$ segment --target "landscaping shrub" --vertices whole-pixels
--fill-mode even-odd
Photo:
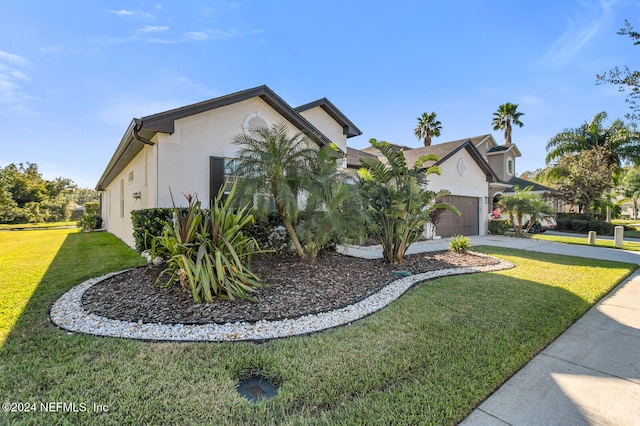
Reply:
[[[495,220],[489,220],[488,231],[489,229],[490,234],[503,235],[508,231],[511,227],[508,220],[502,220],[499,219]]]
[[[614,225],[610,223],[603,221],[598,221],[594,220],[587,223],[587,231],[594,231],[600,235],[614,235]]]
[[[556,229],[559,231],[566,231],[571,230],[570,219],[564,217],[560,217],[560,213],[558,216]]]
[[[184,288],[190,291],[195,302],[211,302],[214,296],[234,300],[238,298],[251,300],[251,294],[264,285],[259,278],[250,269],[251,256],[261,251],[255,239],[244,235],[243,228],[253,221],[249,205],[236,209],[230,208],[236,188],[235,183],[223,205],[224,185],[220,190],[210,211],[202,209],[200,203],[195,197],[187,196],[188,205],[187,209],[172,208],[173,218],[170,226],[165,226],[162,237],[153,238],[152,257],[159,255],[167,260],[167,265],[158,278],[157,283],[166,273],[170,276],[167,285],[177,282]]]
[[[97,222],[97,218],[93,215],[88,214],[84,214],[77,223],[83,232],[88,232],[92,231],[96,228]]]
[[[134,236],[136,251],[141,252],[151,249],[151,245],[153,238],[162,236],[165,224],[171,222],[173,215],[173,210],[170,208],[152,208],[150,209],[136,210],[132,212],[133,236]]]
[[[457,235],[450,238],[449,247],[450,245],[450,251],[457,253],[465,253],[471,247],[469,238],[461,235]]]
[[[571,219],[570,222],[570,227],[572,231],[583,232],[587,231],[588,225],[589,222],[587,220],[579,219]]]
[[[292,253],[291,246],[291,242],[288,234],[282,225],[277,213],[273,211],[264,218],[256,218],[253,223],[248,223],[243,229],[243,233],[248,237],[254,238],[261,249],[272,251],[277,254]]]

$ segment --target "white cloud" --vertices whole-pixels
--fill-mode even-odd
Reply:
[[[21,66],[29,65],[29,61],[25,58],[21,56],[4,51],[0,49],[0,62],[2,62],[14,65]]]
[[[189,32],[184,35],[184,39],[187,40],[191,40],[200,41],[207,40],[209,37],[206,33],[202,32]]]
[[[168,26],[145,26],[137,31],[139,32],[137,33],[150,33],[163,32],[168,30],[171,28]]]
[[[575,13],[573,17],[567,18],[567,27],[564,33],[554,42],[541,59],[540,62],[548,65],[560,67],[568,64],[600,30],[612,17],[612,6],[619,0],[600,0],[597,4],[593,3],[581,3],[583,8]]]
[[[116,10],[109,10],[109,14],[110,13],[120,16],[133,16],[135,13],[131,11],[123,9],[115,11]]]
[[[4,51],[0,51],[0,104],[3,104],[3,110],[17,112],[23,114],[34,114],[28,102],[36,98],[28,95],[23,89],[21,84],[31,81],[30,77],[19,68],[27,66],[30,62],[24,57]]]

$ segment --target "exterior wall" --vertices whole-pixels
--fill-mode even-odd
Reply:
[[[449,190],[452,195],[475,197],[479,198],[479,235],[485,235],[488,231],[488,216],[490,207],[488,201],[489,189],[489,185],[486,179],[486,175],[466,150],[461,150],[453,156],[440,165],[442,171],[442,175],[430,175],[427,188],[436,192],[443,189]]]
[[[146,146],[108,186],[102,194],[102,216],[106,230],[114,234],[130,246],[134,246],[133,229],[131,219],[131,211],[140,209],[150,208],[155,205],[156,193],[155,176],[157,176],[155,164],[156,154],[156,147]]]
[[[319,106],[299,113],[339,147],[343,152],[347,153],[347,139],[344,133],[342,126],[338,123]]]
[[[243,124],[248,116],[256,113],[267,122],[268,126],[284,121],[293,136],[299,130],[285,119],[261,99],[257,97],[175,121],[175,132],[171,135],[159,133],[157,141],[158,152],[157,157],[158,170],[157,207],[168,207],[172,206],[170,189],[176,205],[185,205],[186,201],[182,194],[196,194],[203,203],[208,203],[209,195],[209,156],[232,158],[236,156],[237,147],[232,143],[234,137],[244,131]]]

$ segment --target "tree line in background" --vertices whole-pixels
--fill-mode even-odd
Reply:
[[[0,167],[0,223],[11,224],[66,221],[70,219],[79,206],[83,206],[88,202],[94,202],[98,200],[98,192],[91,189],[79,188],[71,179],[59,177],[52,180],[43,179],[36,163],[28,163],[10,164],[5,167]]]

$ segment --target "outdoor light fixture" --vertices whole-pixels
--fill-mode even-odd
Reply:
[[[137,200],[140,199],[141,199],[141,191],[138,191],[133,193],[133,198]]]

